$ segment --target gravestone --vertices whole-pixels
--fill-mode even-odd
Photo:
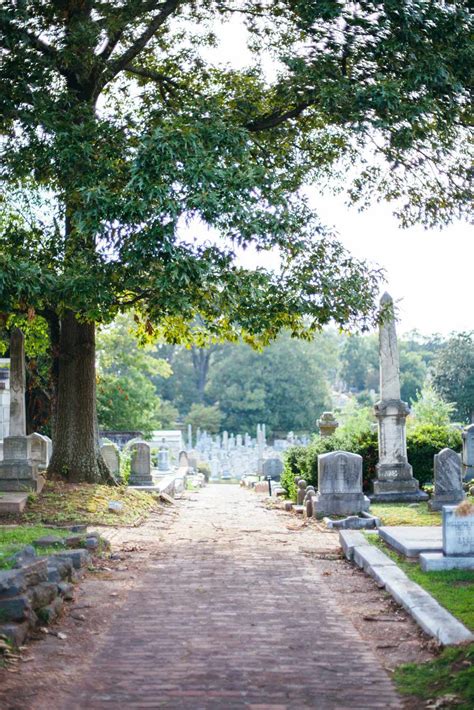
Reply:
[[[306,493],[306,487],[307,485],[305,480],[303,479],[299,479],[297,483],[297,506],[302,506],[304,502],[304,500]]]
[[[462,465],[463,479],[466,481],[470,481],[474,479],[474,423],[464,428],[462,435],[463,446],[462,449]]]
[[[281,477],[283,470],[283,464],[282,460],[276,457],[272,457],[263,461],[262,471],[262,475],[266,478],[270,476],[272,480],[279,481]]]
[[[423,571],[441,571],[455,569],[461,569],[474,570],[474,506],[464,501],[458,506],[443,506],[443,551],[439,553],[420,553],[420,564]]]
[[[464,500],[465,496],[462,485],[461,461],[460,455],[451,449],[445,448],[434,456],[434,495],[428,504],[430,509],[434,511],[441,510],[444,505],[455,505]]]
[[[106,443],[101,446],[101,453],[104,460],[112,476],[117,477],[120,475],[120,458],[118,448],[112,443]]]
[[[189,460],[187,452],[183,449],[179,454],[178,461],[178,465],[180,468],[183,467],[189,468]]]
[[[379,461],[376,467],[377,478],[374,482],[371,500],[375,502],[415,502],[428,499],[428,495],[419,490],[419,483],[413,476],[412,467],[408,462],[406,440],[406,418],[409,412],[408,405],[401,400],[400,387],[399,359],[393,300],[389,294],[385,292],[380,301],[384,321],[379,325],[380,396],[380,400],[375,404],[375,415],[378,420],[378,439]]]
[[[168,448],[166,446],[162,445],[159,450],[158,455],[158,463],[157,468],[161,473],[170,471],[170,467],[169,452]]]
[[[320,436],[324,438],[331,436],[334,434],[339,425],[332,412],[324,412],[320,418],[317,423],[320,432]]]
[[[362,493],[362,459],[361,455],[340,451],[323,454],[318,456],[318,492],[312,499],[314,517],[323,517],[327,515],[355,515],[369,510],[370,500]]]
[[[151,472],[151,452],[149,444],[143,441],[134,443],[130,448],[131,450],[131,472],[129,482],[130,485],[137,486],[149,486],[154,484]]]
[[[307,486],[305,493],[305,497],[303,502],[304,508],[304,513],[308,518],[313,517],[313,498],[316,494],[314,486],[309,485],[311,486]]]
[[[10,409],[9,436],[4,438],[3,445],[3,459],[0,464],[0,491],[19,492],[31,491],[40,492],[46,479],[40,474],[46,466],[38,461],[39,455],[44,460],[43,454],[38,454],[38,443],[35,435],[26,437],[26,418],[25,391],[26,383],[24,353],[24,337],[22,331],[16,328],[12,331],[10,341]]]
[[[38,433],[34,433],[29,436],[31,443],[31,458],[38,463],[38,467],[41,469],[47,469],[50,460],[51,450],[48,437],[46,437]]]

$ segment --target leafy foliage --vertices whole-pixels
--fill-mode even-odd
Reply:
[[[218,433],[221,429],[222,414],[217,405],[208,406],[197,403],[193,403],[185,420],[186,425],[190,424],[195,431],[199,428],[213,434]]]
[[[464,422],[470,422],[474,412],[474,339],[472,333],[459,333],[451,338],[439,352],[434,362],[433,385],[447,401],[455,403],[457,416]]]

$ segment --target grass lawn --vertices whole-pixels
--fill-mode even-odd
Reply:
[[[370,512],[381,519],[383,525],[390,526],[404,525],[417,526],[426,526],[441,525],[441,512],[430,512],[426,502],[422,502],[413,507],[409,507],[408,503],[372,503],[370,507]]]
[[[40,494],[31,494],[24,513],[13,516],[4,516],[3,521],[31,525],[64,525],[78,523],[93,525],[128,526],[138,526],[153,510],[158,509],[158,504],[154,496],[143,491],[129,490],[124,486],[118,487],[90,484],[69,484],[57,481],[48,481]],[[110,501],[119,501],[123,506],[121,512],[115,513],[107,509]]]
[[[419,699],[425,708],[425,701],[432,700],[430,707],[445,708],[456,708],[460,710],[472,710],[474,706],[474,643],[466,646],[446,648],[434,661],[422,664],[405,664],[395,669],[394,678],[398,691],[403,694]]]
[[[382,550],[397,563],[410,579],[417,583],[425,589],[444,607],[469,628],[474,631],[474,571],[462,570],[453,570],[441,572],[423,572],[417,562],[409,562],[402,556],[393,551],[385,542],[375,535],[368,535],[367,539]]]
[[[70,533],[69,531],[53,530],[40,526],[34,526],[0,527],[0,569],[7,569],[12,566],[7,560],[13,554],[40,537],[53,534],[57,537],[65,537]],[[45,554],[48,554],[46,549]]]

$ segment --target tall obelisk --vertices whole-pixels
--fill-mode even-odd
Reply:
[[[399,358],[393,301],[389,293],[385,293],[380,300],[382,319],[379,329],[380,393],[380,399],[375,406],[375,414],[378,420],[379,461],[376,467],[377,477],[374,483],[374,492],[370,500],[380,502],[398,502],[427,500],[429,495],[419,490],[419,483],[413,476],[412,467],[408,462],[406,440],[406,418],[409,412],[408,405],[401,400],[400,387]]]

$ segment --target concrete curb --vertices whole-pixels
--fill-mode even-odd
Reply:
[[[415,620],[427,634],[434,637],[443,645],[452,645],[474,640],[474,635],[467,628],[445,609],[425,590],[421,586],[410,580],[404,572],[384,553],[370,544],[360,532],[346,530],[341,530],[339,534],[340,543],[347,559],[353,561],[375,580],[380,587],[384,587],[392,596]]]

